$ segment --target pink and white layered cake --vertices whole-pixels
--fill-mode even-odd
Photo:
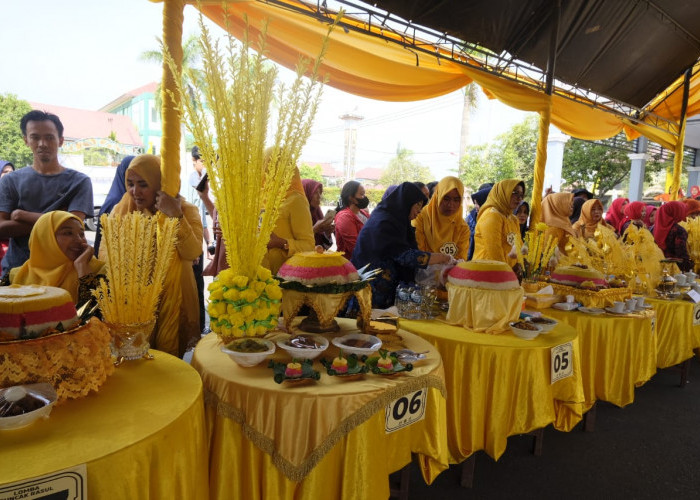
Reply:
[[[597,287],[606,287],[608,284],[601,272],[591,268],[571,265],[573,266],[558,266],[551,274],[551,281],[555,283],[576,287],[580,287],[583,283],[589,284],[591,283]]]
[[[358,280],[359,276],[357,271],[353,264],[343,256],[342,252],[321,252],[311,251],[297,253],[290,257],[280,268],[277,275],[287,281],[294,281],[309,285],[343,284]]]
[[[449,271],[448,276],[448,282],[454,285],[458,286],[491,290],[510,290],[519,288],[519,283],[517,277],[511,268],[505,262],[486,260],[473,260],[471,261],[461,262]]]
[[[54,287],[31,285],[12,285],[5,287],[0,287],[0,340],[10,340],[35,338],[54,331],[66,331],[78,325],[78,319],[76,309],[71,296],[66,290]]]

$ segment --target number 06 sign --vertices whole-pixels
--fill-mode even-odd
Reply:
[[[427,388],[423,388],[412,393],[401,397],[393,401],[387,405],[386,410],[385,429],[386,433],[390,433],[408,426],[418,421],[422,420],[425,416],[425,408],[427,393]]]
[[[559,380],[571,376],[573,372],[573,345],[571,341],[563,344],[556,346],[551,349],[551,382],[552,384]]]

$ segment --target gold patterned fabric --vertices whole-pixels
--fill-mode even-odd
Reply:
[[[586,404],[591,405],[598,399],[623,407],[634,401],[634,389],[645,383],[656,373],[657,337],[652,328],[652,321],[654,314],[652,310],[631,316],[615,316],[608,314],[595,316],[576,311],[570,312],[548,309],[544,313],[575,328],[578,333],[581,352],[583,384]]]
[[[460,286],[446,283],[450,306],[445,320],[451,324],[465,327],[474,331],[496,334],[510,331],[508,323],[517,320],[522,309],[524,293],[521,287],[511,290],[490,290]]]
[[[208,500],[208,456],[201,381],[196,371],[183,361],[158,351],[151,351],[156,360],[129,362],[120,367],[96,394],[55,407],[47,420],[40,420],[26,428],[2,433],[0,449],[0,485],[39,476],[79,464],[87,464],[87,497],[94,499],[127,499],[132,500],[169,499]]]
[[[646,298],[647,303],[653,305],[656,312],[657,353],[656,364],[657,368],[664,368],[676,365],[694,356],[694,349],[700,348],[700,326],[693,326],[695,305],[690,302],[679,300],[672,301]]]
[[[282,311],[285,322],[285,328],[290,329],[292,323],[301,308],[306,305],[315,311],[321,325],[327,326],[338,314],[352,296],[356,296],[359,306],[358,319],[362,319],[362,324],[369,325],[371,314],[371,289],[369,285],[359,290],[334,294],[327,294],[307,292],[301,292],[289,289],[283,289]]]
[[[59,404],[69,399],[84,397],[91,391],[98,391],[109,375],[115,372],[109,347],[110,335],[106,326],[94,317],[88,324],[68,332],[51,335],[35,339],[0,342],[0,387],[29,383],[48,382],[55,387]]]
[[[447,422],[450,463],[459,463],[477,451],[482,450],[496,460],[504,453],[509,436],[528,432],[552,424],[558,430],[569,431],[581,420],[584,409],[579,348],[576,331],[565,325],[557,325],[550,333],[541,335],[530,341],[517,338],[512,333],[501,335],[486,335],[463,328],[444,324],[440,321],[420,321],[400,320],[400,328],[417,334],[434,345],[441,354],[445,368],[447,393]],[[573,374],[552,384],[550,377],[551,348],[567,342],[573,342]]]
[[[584,307],[604,308],[612,305],[616,301],[624,301],[632,297],[632,291],[629,287],[615,288],[610,288],[594,291],[550,282],[539,281],[524,283],[523,286],[529,294],[534,293],[548,285],[552,286],[555,295],[565,296],[568,295],[573,295],[576,301],[581,303]]]
[[[391,377],[368,374],[362,379],[349,381],[327,375],[317,361],[313,367],[321,372],[320,380],[309,385],[275,384],[272,371],[263,364],[250,368],[240,367],[220,351],[221,344],[214,334],[207,335],[197,346],[192,363],[200,373],[204,382],[211,443],[210,484],[213,498],[263,498],[274,493],[276,498],[340,498],[349,487],[356,498],[388,498],[388,474],[410,463],[411,451],[419,454],[425,481],[429,483],[447,466],[447,438],[445,425],[444,374],[439,354],[427,342],[407,332],[400,332],[407,346],[417,351],[429,351],[428,357],[408,373]],[[422,388],[429,390],[425,419],[387,436],[384,431],[384,409],[389,402]],[[342,334],[358,331],[351,319],[338,319]],[[291,360],[287,353],[278,349],[271,359],[282,362]],[[332,344],[324,354],[330,359],[339,353]]]

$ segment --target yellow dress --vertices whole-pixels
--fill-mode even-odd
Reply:
[[[315,247],[315,242],[309,205],[305,195],[296,191],[290,191],[280,207],[279,216],[273,233],[286,240],[289,247],[288,251],[278,248],[270,248],[264,257],[262,265],[267,268],[275,275],[284,262],[293,254],[306,251],[313,251]]]
[[[524,183],[516,179],[506,179],[495,184],[491,190],[484,205],[480,208],[477,218],[474,241],[475,248],[473,258],[479,260],[495,260],[507,263],[511,268],[517,264],[517,257],[509,257],[515,243],[522,245],[522,241],[518,219],[514,215],[510,206],[511,195],[518,185],[522,186],[524,191]]]

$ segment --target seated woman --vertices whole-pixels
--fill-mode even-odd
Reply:
[[[286,196],[280,207],[278,219],[267,246],[268,251],[263,260],[262,265],[270,270],[274,276],[285,261],[291,256],[298,252],[313,251],[315,247],[314,233],[309,204],[306,197],[298,169],[296,168]]]
[[[645,228],[644,219],[646,216],[646,204],[639,201],[629,202],[625,207],[623,211],[625,216],[620,226],[619,234],[623,236],[630,224],[634,224],[638,228]]]
[[[670,201],[662,205],[659,210],[654,228],[654,238],[657,244],[663,251],[666,258],[672,258],[681,259],[677,266],[684,272],[693,270],[694,265],[694,261],[690,258],[687,246],[688,234],[686,230],[678,224],[686,218],[687,208],[685,204],[679,201]]]
[[[629,198],[617,198],[611,204],[605,218],[606,222],[620,235],[620,227],[624,218],[624,208],[629,202]]]
[[[604,211],[601,201],[597,199],[593,199],[585,201],[581,208],[581,215],[578,221],[572,226],[577,237],[588,239],[595,237],[595,232],[599,226],[605,226],[609,227],[602,216]]]
[[[475,249],[473,258],[479,260],[494,260],[504,262],[514,268],[517,263],[517,256],[511,253],[516,242],[522,245],[519,223],[513,212],[524,198],[525,190],[525,185],[523,181],[516,179],[507,179],[496,183],[489,193],[485,203],[479,209],[475,231]]]
[[[337,251],[344,252],[345,257],[349,259],[352,255],[360,231],[371,215],[366,209],[369,203],[369,199],[365,195],[365,188],[358,181],[348,181],[341,190],[340,201],[336,208],[335,225],[335,232]]]
[[[327,250],[333,245],[332,236],[334,228],[332,217],[325,217],[320,207],[323,190],[323,184],[312,179],[302,179],[303,189],[309,205],[314,234],[315,244],[321,246]]]
[[[566,253],[565,249],[569,236],[576,236],[569,218],[573,211],[573,193],[567,192],[560,192],[548,195],[542,201],[542,220],[548,227],[545,233],[545,240],[551,235],[557,243],[560,252]]]
[[[520,228],[520,234],[523,241],[528,230],[528,222],[530,209],[529,204],[525,201],[521,201],[520,203],[514,212],[514,214],[518,220]]]
[[[439,181],[434,194],[430,199],[427,205],[418,215],[415,220],[416,240],[419,249],[428,252],[439,252],[457,259],[466,259],[469,245],[470,230],[463,218],[462,204],[464,189],[462,182],[456,177],[448,176]]]
[[[126,191],[121,200],[113,209],[110,216],[121,215],[138,211],[148,215],[161,214],[179,219],[177,234],[176,252],[166,276],[158,313],[157,322],[152,344],[154,348],[181,357],[184,353],[188,343],[197,341],[201,334],[199,327],[199,304],[192,266],[192,261],[198,258],[202,252],[203,231],[199,208],[185,201],[181,196],[172,197],[161,190],[161,160],[159,156],[144,154],[136,157],[132,160],[126,172]]]
[[[93,248],[89,246],[85,237],[84,225],[80,218],[68,212],[60,211],[53,211],[44,214],[39,218],[32,229],[29,240],[30,257],[22,266],[10,270],[8,284],[26,285],[30,284],[51,286],[65,289],[69,292],[78,307],[92,298],[92,291],[98,284],[97,276],[104,274],[104,262],[95,258]]]
[[[658,207],[651,205],[646,205],[646,215],[644,221],[645,226],[648,230],[653,232],[653,228],[655,223],[657,211],[658,211]]]
[[[681,201],[686,205],[687,209],[687,217],[693,218],[699,216],[700,216],[700,201],[696,200],[692,198],[686,198]]]
[[[396,286],[401,282],[414,282],[416,268],[424,268],[431,264],[448,263],[452,259],[448,256],[440,253],[429,253],[418,250],[411,222],[416,217],[427,200],[419,188],[409,182],[404,182],[397,187],[385,200],[381,201],[360,233],[351,261],[358,269],[368,264],[370,269],[380,268],[384,271],[371,282],[373,307],[388,308],[394,304]]]

